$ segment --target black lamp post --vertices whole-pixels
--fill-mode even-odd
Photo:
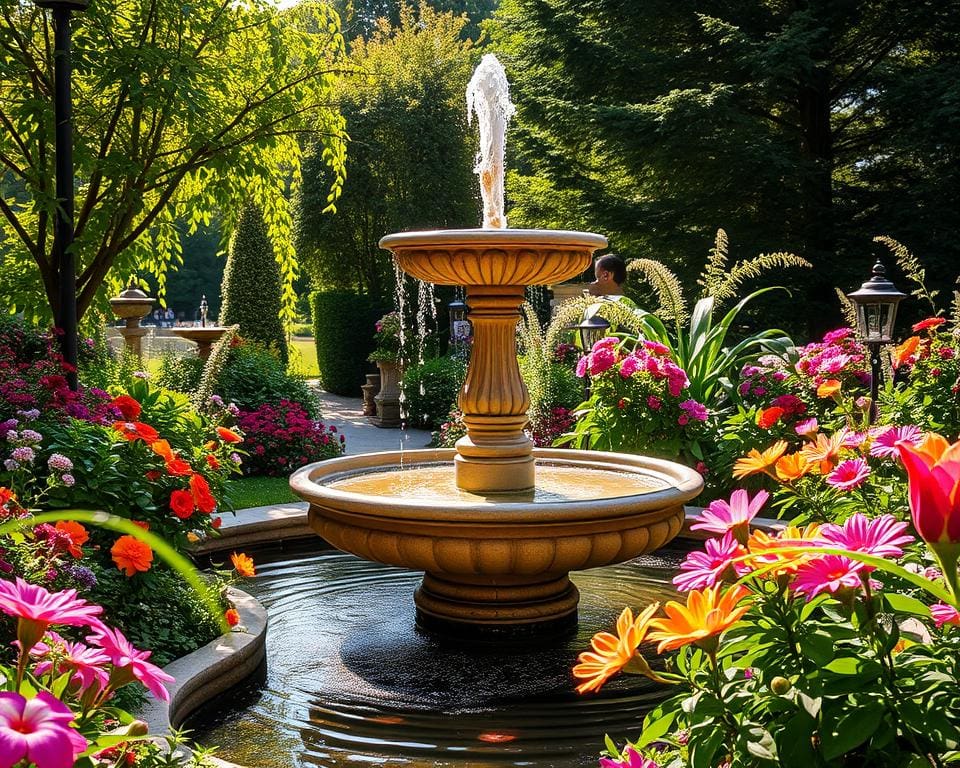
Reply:
[[[53,261],[59,287],[56,325],[62,331],[61,346],[63,357],[68,366],[67,379],[71,389],[77,390],[77,319],[76,262],[72,247],[74,236],[74,191],[71,82],[71,38],[70,17],[71,11],[84,11],[88,5],[88,0],[34,0],[39,7],[51,9],[54,28],[54,58],[55,170],[58,207],[54,223]]]
[[[467,304],[459,298],[456,298],[448,304],[450,332],[449,340],[451,345],[457,350],[471,334],[470,321],[466,318],[469,308]]]
[[[882,346],[893,343],[893,331],[898,305],[906,296],[895,287],[886,277],[886,270],[878,259],[872,270],[872,277],[861,285],[860,289],[848,294],[848,298],[855,304],[857,313],[857,338],[869,349],[871,364],[871,403],[870,418],[871,424],[876,417],[877,399],[882,372],[880,353]]]
[[[581,347],[584,353],[589,352],[595,342],[604,337],[607,331],[610,327],[610,323],[598,314],[593,314],[584,318],[580,324],[571,327],[578,331]]]

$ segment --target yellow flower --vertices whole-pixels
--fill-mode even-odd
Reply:
[[[658,651],[672,650],[693,643],[710,652],[715,651],[719,635],[738,621],[749,609],[749,604],[737,606],[750,592],[745,588],[736,584],[720,595],[721,584],[702,590],[693,590],[688,593],[686,606],[674,601],[668,602],[664,608],[667,618],[654,619],[650,624],[653,630],[650,634],[650,640],[659,640]]]
[[[787,450],[788,444],[781,440],[761,452],[756,449],[751,449],[746,457],[742,457],[736,461],[733,470],[733,478],[740,479],[752,475],[762,473],[770,474],[770,470]]]
[[[650,620],[659,608],[660,603],[654,603],[649,606],[635,619],[630,608],[625,608],[618,619],[616,635],[606,632],[598,632],[591,640],[593,651],[582,652],[578,658],[578,663],[573,669],[573,676],[584,681],[576,689],[578,693],[599,690],[605,682],[628,665],[633,658],[640,644],[644,641],[650,624]]]
[[[747,545],[751,557],[748,562],[754,569],[778,564],[780,566],[767,571],[767,575],[775,575],[795,572],[800,565],[812,556],[794,552],[784,552],[784,548],[804,546],[821,540],[819,524],[812,523],[803,528],[795,526],[789,526],[777,534],[771,535],[761,530],[754,530],[749,539]]]

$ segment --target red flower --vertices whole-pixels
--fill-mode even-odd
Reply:
[[[185,476],[191,474],[192,468],[188,462],[182,459],[174,458],[166,463],[166,469],[169,475],[174,476]]]
[[[912,331],[917,332],[938,327],[946,322],[945,318],[939,317],[929,317],[917,323],[912,326]]]
[[[128,441],[142,440],[151,445],[159,439],[159,434],[154,428],[147,424],[141,422],[131,421],[122,422],[118,421],[113,424],[113,428],[119,432]]]
[[[189,482],[192,499],[198,509],[202,512],[206,514],[213,512],[216,507],[216,500],[212,495],[208,484],[205,478],[201,474],[194,473],[191,477]]]
[[[84,526],[75,521],[67,521],[61,520],[56,523],[55,529],[68,535],[70,542],[68,552],[75,558],[81,558],[82,554],[81,546],[89,540],[89,535]]]
[[[777,423],[784,414],[785,410],[777,405],[766,409],[762,409],[757,412],[756,423],[762,429],[769,429]]]
[[[211,524],[214,529],[219,529],[222,524],[222,517],[215,517],[211,519]]]
[[[242,441],[242,437],[230,429],[223,427],[217,427],[216,430],[220,439],[229,444],[238,443]]]
[[[195,510],[193,497],[189,491],[179,489],[173,491],[170,498],[170,508],[177,517],[181,519],[187,519],[192,516]]]
[[[128,395],[124,394],[113,399],[111,402],[120,412],[125,420],[134,421],[141,415],[141,406],[138,401]]]
[[[160,479],[161,475],[159,471],[155,470],[151,470],[145,473],[145,478],[151,482],[155,482]]]
[[[235,609],[231,608],[225,612],[225,619],[227,623],[230,627],[234,627],[239,623],[240,619],[239,613]]]
[[[208,464],[213,470],[217,470],[220,468],[220,464],[216,457],[212,454],[207,454],[205,458]]]

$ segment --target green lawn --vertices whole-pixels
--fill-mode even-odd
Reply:
[[[240,509],[293,502],[301,500],[290,491],[288,476],[280,477],[246,477],[230,481],[229,495],[235,509]]]
[[[316,350],[313,337],[291,337],[289,370],[293,373],[301,374],[311,378],[319,375]]]

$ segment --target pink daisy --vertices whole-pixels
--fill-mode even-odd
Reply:
[[[30,700],[16,692],[0,692],[0,759],[5,766],[17,765],[23,760],[40,768],[72,768],[77,758],[87,749],[87,740],[70,725],[75,716],[72,711],[48,692],[42,691]]]
[[[862,564],[846,557],[835,555],[826,555],[803,563],[797,570],[792,587],[796,593],[805,595],[808,601],[823,592],[835,593],[842,588],[858,588],[861,584],[859,573],[862,569]]]
[[[896,458],[898,454],[896,443],[902,440],[917,445],[923,436],[918,426],[910,425],[904,426],[893,426],[877,434],[870,449],[870,455],[875,457],[890,458]]]
[[[887,558],[899,558],[904,554],[901,545],[911,544],[914,540],[913,536],[903,534],[909,525],[905,522],[899,522],[891,515],[885,515],[872,519],[860,513],[855,513],[840,526],[832,524],[823,525],[820,530],[822,537],[831,545],[850,550]]]
[[[89,626],[95,628],[101,626],[98,616],[103,610],[101,606],[91,604],[77,597],[77,592],[73,589],[52,593],[41,586],[31,584],[18,577],[15,582],[0,581],[0,611],[18,618],[18,638],[22,652],[27,653],[42,637],[50,625]]]
[[[818,432],[819,427],[817,418],[810,418],[799,422],[795,426],[795,432],[799,435],[805,437],[810,437]]]
[[[155,665],[147,661],[151,655],[151,651],[139,651],[118,630],[101,625],[93,635],[87,637],[87,641],[103,649],[115,668],[114,675],[114,683],[117,678],[117,672],[125,672],[128,679],[120,684],[121,685],[136,679],[149,689],[154,696],[165,702],[170,701],[170,695],[162,683],[173,682],[174,678]],[[119,675],[122,681],[124,675]]]
[[[943,603],[939,603],[930,607],[931,615],[937,627],[940,628],[946,624],[960,626],[960,612],[954,607]]]
[[[842,462],[826,477],[826,483],[839,490],[851,490],[860,486],[870,474],[870,469],[865,459],[859,458],[857,459],[849,459]]]
[[[751,500],[746,490],[738,489],[732,493],[729,501],[721,500],[715,500],[699,515],[696,522],[691,526],[691,530],[703,530],[721,534],[731,531],[740,542],[745,542],[749,523],[758,513],[770,496],[766,491],[760,490]]]
[[[680,573],[672,580],[679,590],[686,591],[714,586],[717,582],[721,581],[729,568],[739,576],[750,569],[742,562],[734,564],[733,560],[745,554],[745,550],[737,542],[729,530],[720,538],[709,539],[705,542],[704,551],[690,552],[680,567]]]
[[[623,752],[620,760],[616,760],[611,758],[600,758],[599,764],[599,768],[658,768],[657,763],[650,759],[642,756],[632,747],[628,746]]]
[[[55,632],[48,632],[42,641],[36,644],[30,654],[40,660],[34,668],[34,674],[38,676],[44,675],[53,669],[55,660],[57,676],[73,670],[71,682],[81,690],[85,690],[97,682],[97,690],[102,690],[109,682],[109,671],[105,668],[110,662],[110,658],[100,649],[91,648],[83,644],[67,641]]]

